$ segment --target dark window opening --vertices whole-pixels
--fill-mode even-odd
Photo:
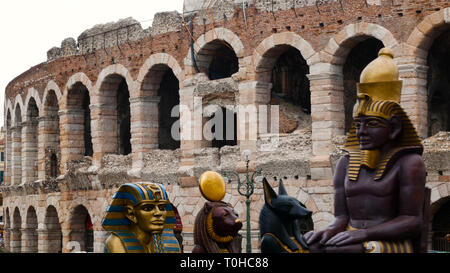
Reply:
[[[179,82],[171,69],[168,69],[163,76],[161,82],[160,87],[158,91],[158,96],[160,97],[159,108],[159,118],[158,139],[159,149],[174,150],[180,148],[179,135],[175,136],[172,135],[172,128],[175,122],[179,121],[179,108],[178,111],[178,116],[172,117],[172,111],[175,106],[179,105],[180,98],[179,97]]]
[[[239,70],[239,66],[238,59],[235,53],[232,49],[230,45],[222,41],[216,43],[220,43],[219,47],[214,50],[211,63],[210,63],[208,71],[208,75],[210,80],[222,79],[225,78],[230,77]]]
[[[450,131],[450,65],[450,31],[447,31],[439,36],[434,42],[429,51],[428,59],[427,60],[429,68],[427,78],[428,100],[428,136],[434,135],[440,131]]]
[[[119,154],[126,155],[130,154],[132,149],[131,144],[131,132],[130,127],[131,123],[130,104],[129,99],[130,97],[127,84],[123,79],[119,86],[117,93],[117,120],[119,132],[118,131],[119,143]]]
[[[50,175],[52,178],[56,178],[58,175],[58,161],[57,157],[55,153],[53,153],[51,154],[50,163]]]
[[[432,225],[432,230],[433,234],[432,241],[432,250],[439,251],[443,251],[450,252],[450,242],[446,238],[446,236],[450,236],[450,201],[447,200],[435,214],[433,218]]]
[[[88,89],[84,90],[83,95],[82,108],[84,112],[84,138],[85,156],[92,156],[93,154],[93,149],[91,133],[91,127],[90,104],[90,97],[88,91],[86,90]]]
[[[221,110],[217,110],[222,112],[222,119],[219,124],[215,124],[212,128],[212,132],[215,136],[211,142],[211,146],[219,149],[225,146],[237,146],[237,115],[233,111],[223,108],[219,109]]]
[[[384,47],[383,43],[379,40],[375,38],[367,38],[367,39],[359,43],[350,51],[343,68],[344,78],[344,100],[345,122],[345,133],[349,130],[353,121],[353,108],[356,102],[357,96],[357,83],[359,83],[361,72],[370,62],[378,57],[379,50]]]
[[[310,86],[310,82],[306,75],[309,75],[309,67],[299,51],[292,47],[288,47],[278,58],[272,72],[272,97],[280,98],[295,105],[300,107],[303,112],[307,114],[311,114]],[[283,48],[279,49],[283,51]]]

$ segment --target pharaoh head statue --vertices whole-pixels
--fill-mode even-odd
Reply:
[[[127,183],[122,185],[114,195],[111,204],[107,209],[102,225],[105,230],[111,232],[115,242],[122,245],[126,252],[148,252],[161,253],[180,252],[180,247],[173,233],[173,230],[176,223],[176,219],[172,204],[170,202],[166,191],[162,184],[139,182],[141,183]],[[112,252],[107,244],[106,251]]]
[[[360,78],[360,82],[357,86],[357,102],[354,107],[353,116],[354,120],[351,128],[347,136],[347,141],[345,147],[350,155],[350,161],[349,176],[350,180],[357,180],[360,169],[363,165],[371,169],[376,170],[375,180],[380,180],[384,174],[386,170],[390,168],[391,160],[399,153],[406,151],[414,150],[421,154],[423,150],[421,141],[417,134],[415,129],[407,115],[400,105],[402,83],[399,79],[399,73],[396,65],[393,59],[393,53],[389,48],[384,48],[379,51],[378,57],[368,65],[362,72]]]

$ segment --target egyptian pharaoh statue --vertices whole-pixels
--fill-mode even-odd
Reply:
[[[181,253],[179,244],[174,234],[173,230],[176,223],[176,219],[172,204],[170,202],[165,188],[160,184],[139,182],[141,183],[127,183],[122,185],[115,194],[103,220],[102,225],[105,230],[111,232],[111,235],[107,238],[105,246],[105,252],[112,253]]]
[[[423,146],[410,120],[400,105],[402,82],[398,80],[398,71],[393,59],[393,54],[388,48],[380,50],[378,58],[371,62],[363,71],[358,85],[357,102],[354,109],[352,127],[348,134],[345,147],[348,153],[338,161],[334,177],[335,196],[334,203],[335,219],[329,226],[321,230],[307,233],[305,236],[311,252],[402,252],[413,252],[413,242],[420,233],[423,223],[423,213],[426,171],[422,158]]]

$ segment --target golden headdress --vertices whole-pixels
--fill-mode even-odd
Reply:
[[[355,106],[353,116],[375,116],[383,118],[387,120],[394,115],[398,116],[401,120],[402,124],[402,131],[396,142],[395,147],[386,155],[381,160],[379,157],[379,151],[371,150],[360,150],[359,142],[356,136],[356,130],[354,122],[347,136],[347,141],[344,148],[350,153],[349,176],[350,180],[356,181],[358,178],[360,167],[365,165],[372,169],[376,169],[377,173],[374,179],[379,181],[383,176],[385,171],[389,168],[393,158],[400,154],[400,152],[415,152],[421,154],[424,150],[420,139],[417,134],[415,129],[407,115],[400,105],[400,100],[402,83],[399,79],[399,72],[393,60],[393,53],[389,48],[384,48],[379,51],[379,57],[370,63],[361,73],[360,82],[357,86],[357,102]]]

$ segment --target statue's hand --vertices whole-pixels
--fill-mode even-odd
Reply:
[[[306,243],[309,245],[310,245],[318,241],[319,241],[320,244],[324,245],[325,243],[326,242],[338,232],[336,230],[330,229],[326,228],[328,229],[324,229],[316,231],[311,231],[305,234],[304,237],[306,239]]]
[[[338,233],[338,234],[332,237],[332,238],[325,242],[325,245],[334,245],[339,246],[352,244],[361,243],[368,240],[367,237],[367,231],[364,229],[360,229],[358,230],[346,231]]]

